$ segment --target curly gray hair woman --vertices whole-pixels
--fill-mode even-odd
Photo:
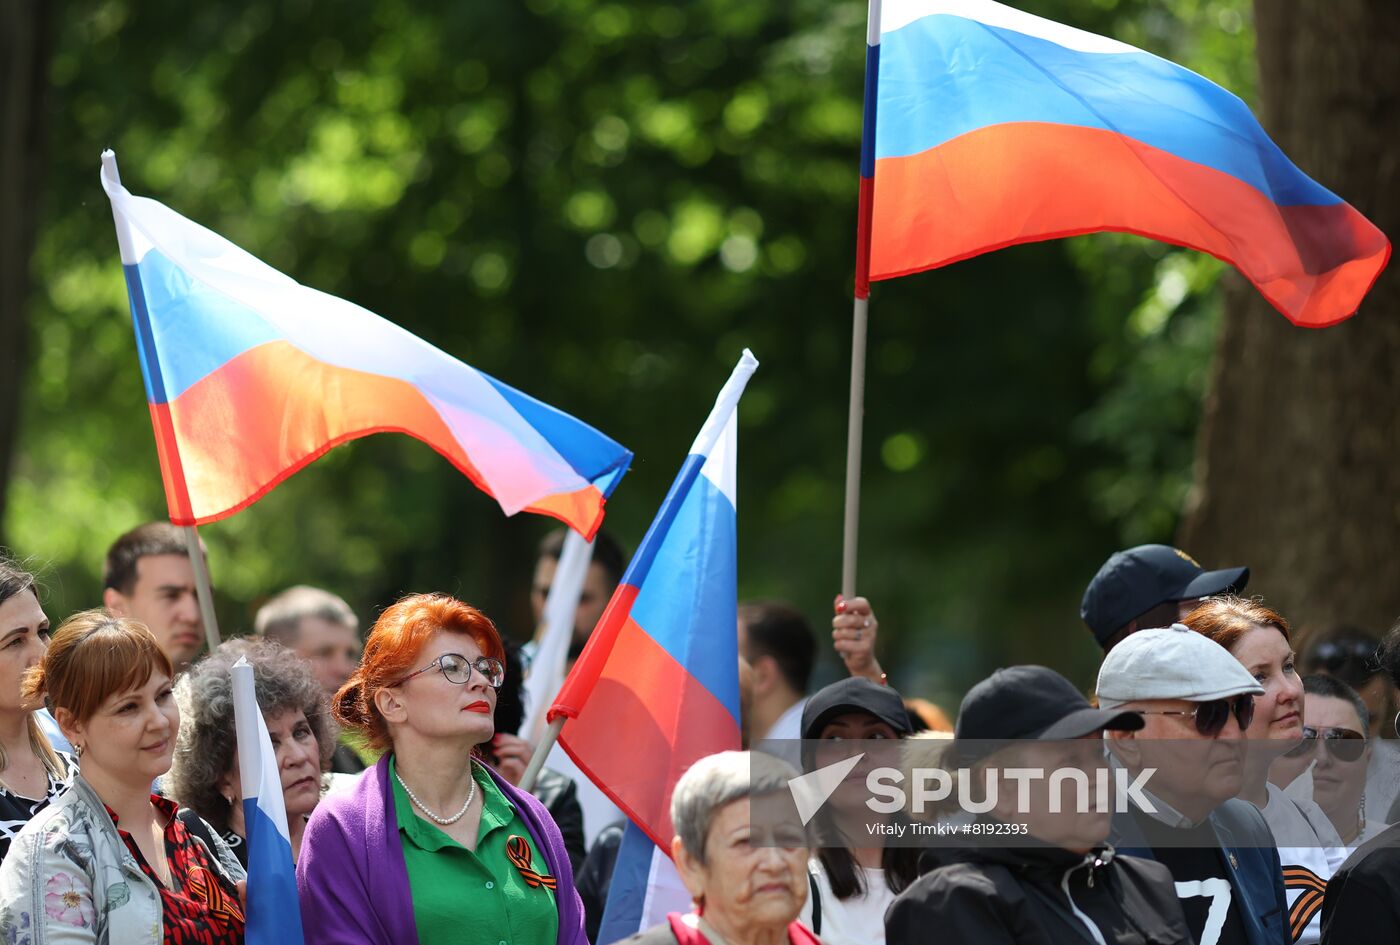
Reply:
[[[322,690],[304,660],[278,643],[238,639],[225,642],[205,659],[195,664],[175,687],[182,718],[173,765],[166,780],[167,792],[181,807],[210,823],[246,865],[246,849],[230,669],[243,656],[254,669],[255,692],[277,757],[294,857],[298,854],[306,819],[321,798],[322,778],[337,741]]]

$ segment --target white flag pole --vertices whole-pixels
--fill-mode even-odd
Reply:
[[[543,631],[522,688],[526,711],[519,734],[533,745],[540,742],[547,724],[547,713],[563,682],[579,602],[592,558],[593,544],[576,532],[568,530],[545,603],[541,620]]]
[[[213,604],[212,586],[202,545],[195,525],[183,526],[188,556],[195,575],[197,595],[208,648],[212,651],[221,643],[216,614]],[[128,221],[112,201],[112,211],[123,268],[134,267],[138,261]],[[101,152],[102,176],[118,189],[121,185],[115,154],[110,148]],[[128,285],[133,295],[142,294],[139,304],[144,310],[145,301],[139,277],[129,276]],[[152,345],[145,352],[149,369],[159,375],[159,368],[156,351]],[[137,345],[144,347],[138,327],[137,334]],[[183,481],[175,485],[183,490]]]

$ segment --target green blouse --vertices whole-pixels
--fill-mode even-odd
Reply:
[[[515,809],[481,765],[473,765],[473,775],[483,800],[476,850],[471,852],[420,815],[399,783],[391,757],[390,780],[409,881],[420,945],[553,945],[557,938],[558,916],[554,893],[543,885],[531,887],[506,853],[509,838],[520,836],[528,843],[531,859],[530,868],[545,874],[545,860]]]

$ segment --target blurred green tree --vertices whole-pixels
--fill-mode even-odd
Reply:
[[[1298,331],[1274,316],[1268,305],[1233,277],[1200,443],[1197,493],[1182,535],[1199,553],[1220,560],[1248,561],[1254,570],[1249,590],[1263,594],[1303,631],[1355,624],[1383,633],[1400,615],[1400,586],[1390,570],[1400,544],[1400,406],[1400,286],[1393,266],[1383,273],[1355,318],[1319,332]],[[1386,0],[1355,0],[1343,4],[1256,0],[1263,124],[1299,165],[1355,206],[1391,238],[1400,230],[1400,164],[1395,160],[1400,124],[1395,92],[1400,86],[1400,6]]]
[[[865,7],[855,0],[755,4],[734,0],[632,5],[596,0],[527,0],[519,4],[422,5],[400,0],[268,0],[192,5],[171,0],[71,0],[52,61],[52,143],[30,302],[32,350],[4,533],[17,550],[49,562],[49,607],[54,617],[96,602],[101,552],[122,529],[165,512],[108,208],[97,181],[99,151],[115,147],[127,185],[218,231],[303,282],[364,304],[487,372],[586,419],[635,450],[637,461],[611,502],[607,528],[636,545],[739,349],[750,345],[763,363],[741,408],[740,592],[794,599],[823,628],[838,581],[851,282]],[[878,287],[872,308],[861,585],[886,626],[884,660],[908,689],[947,699],[991,666],[1013,660],[1046,662],[1087,681],[1096,650],[1076,616],[1082,585],[1115,546],[1171,536],[1190,477],[1191,446],[1219,311],[1216,262],[1136,238],[1110,236],[1024,246]],[[337,449],[241,515],[205,528],[226,633],[245,628],[258,601],[291,582],[314,582],[340,591],[368,617],[404,590],[437,588],[476,600],[517,636],[528,632],[525,594],[533,544],[547,524],[506,518],[427,447],[403,437],[374,437]],[[1159,51],[1251,96],[1252,30],[1246,0],[1036,0],[1027,9]]]

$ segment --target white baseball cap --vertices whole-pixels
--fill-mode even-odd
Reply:
[[[1203,702],[1245,694],[1260,695],[1265,691],[1238,660],[1220,645],[1180,623],[1167,628],[1147,629],[1131,634],[1108,653],[1101,666],[1097,683],[1098,704],[1107,710],[1138,700],[1173,699]]]

